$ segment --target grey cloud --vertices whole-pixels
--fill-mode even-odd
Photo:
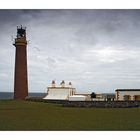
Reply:
[[[22,24],[27,27],[27,37],[30,41],[28,45],[28,57],[29,89],[31,91],[44,91],[49,84],[51,80],[55,79],[58,83],[63,79],[72,82],[78,91],[87,91],[91,92],[93,90],[101,92],[113,92],[117,88],[139,88],[139,81],[140,59],[139,55],[140,51],[140,38],[139,40],[140,32],[140,10],[68,10],[55,10],[0,10],[0,40],[1,44],[0,49],[0,64],[2,68],[2,74],[0,77],[0,81],[4,81],[3,84],[8,86],[3,86],[3,90],[12,90],[13,83],[14,63],[14,46],[12,46],[11,35],[16,34],[16,26]],[[10,80],[6,79],[6,75],[11,75]]]

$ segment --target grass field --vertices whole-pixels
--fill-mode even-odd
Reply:
[[[61,105],[55,104],[34,102],[22,101],[0,101],[0,130],[140,130],[140,108],[117,108],[119,109],[113,108],[114,109],[108,108],[97,108],[99,109],[93,108],[72,108],[62,107]]]

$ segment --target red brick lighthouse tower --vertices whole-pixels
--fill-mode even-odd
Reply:
[[[27,46],[26,33],[26,28],[24,28],[21,26],[19,27],[17,27],[17,38],[16,36],[15,41],[13,45],[14,45],[16,49],[15,62],[15,71],[14,88],[14,99],[24,100],[27,95],[28,97],[28,85],[27,68],[27,54],[26,50]]]

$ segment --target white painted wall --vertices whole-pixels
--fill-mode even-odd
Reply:
[[[61,87],[57,88],[51,88],[53,87],[49,88],[48,89],[47,93],[49,93],[42,99],[46,99],[59,100],[68,100],[68,97],[72,95],[72,92],[75,93],[75,90],[72,88],[59,88]]]
[[[86,96],[80,95],[75,95],[73,96],[69,96],[69,99],[67,100],[72,101],[85,101],[86,100]]]
[[[104,101],[104,99],[102,98],[92,98],[92,101]]]

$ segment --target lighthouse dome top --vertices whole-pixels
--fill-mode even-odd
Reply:
[[[26,27],[22,27],[22,24],[21,26],[17,26],[17,37],[26,37]]]

